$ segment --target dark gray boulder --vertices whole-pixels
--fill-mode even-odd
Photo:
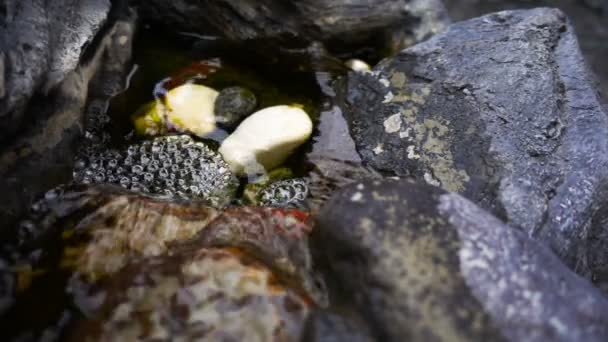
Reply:
[[[110,0],[72,0],[54,1],[32,0],[9,0],[2,3],[0,13],[0,92],[0,140],[5,141],[13,136],[24,121],[24,115],[29,99],[37,92],[46,93],[62,81],[75,69],[85,48],[92,40],[106,19],[110,9]]]
[[[101,140],[93,126],[98,126],[111,96],[122,90],[130,59],[135,17],[127,13],[122,17],[117,19],[87,52],[88,58],[83,59],[75,69],[68,72],[60,83],[50,90],[48,95],[35,95],[28,105],[28,114],[35,114],[28,126],[21,128],[18,135],[4,144],[0,150],[0,191],[4,194],[0,198],[0,232],[5,227],[10,227],[29,207],[34,200],[53,187],[71,181],[74,161],[78,147],[88,146],[90,139]],[[86,141],[82,141],[84,129],[87,128]],[[24,91],[28,88],[24,86],[14,91]],[[23,2],[23,7],[31,2]]]
[[[608,337],[608,299],[590,283],[572,272],[544,245],[526,236],[524,232],[508,226],[461,196],[409,180],[363,181],[347,187],[335,194],[320,212],[313,247],[326,251],[330,268],[354,306],[368,321],[376,338],[385,341],[492,341],[504,339],[514,341],[605,341]]]
[[[462,194],[500,218],[547,243],[567,264],[581,274],[597,278],[607,275],[594,266],[607,260],[605,249],[591,249],[591,242],[607,234],[592,230],[592,223],[601,214],[598,210],[608,195],[608,117],[599,97],[598,90],[579,50],[574,31],[563,13],[555,9],[541,8],[532,10],[500,12],[452,25],[447,31],[382,62],[369,73],[351,73],[345,81],[343,108],[358,150],[364,162],[385,173],[403,176],[408,175]]]
[[[306,43],[317,41],[327,42],[331,52],[351,52],[368,44],[393,51],[421,40],[443,29],[448,21],[444,8],[439,0],[367,0],[345,1],[312,0],[296,1],[272,0],[231,0],[192,2],[184,0],[174,1],[161,0],[145,1],[137,0],[131,2],[138,6],[142,15],[154,21],[159,21],[177,31],[191,32],[206,35],[212,32],[230,39],[243,40],[273,38],[281,41],[292,47],[296,41]]]

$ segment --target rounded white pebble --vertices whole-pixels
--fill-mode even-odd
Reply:
[[[361,72],[366,72],[371,71],[371,69],[370,65],[363,61],[358,59],[350,59],[345,62],[346,67],[347,67],[354,71]]]
[[[166,95],[167,118],[170,124],[179,130],[191,132],[199,136],[203,136],[212,132],[216,129],[214,110],[214,103],[219,94],[216,90],[202,85],[192,84],[184,84],[169,91]]]
[[[290,154],[310,138],[313,128],[312,121],[304,110],[295,106],[280,105],[263,109],[253,114],[240,124],[237,128],[222,144],[219,150],[225,161],[230,165],[234,172],[240,175],[250,175],[262,173],[269,171],[283,163]]]

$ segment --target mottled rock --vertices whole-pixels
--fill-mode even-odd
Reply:
[[[179,254],[169,257],[152,259],[132,266],[104,286],[102,291],[106,291],[100,313],[77,325],[71,334],[71,339],[77,341],[85,340],[108,341],[141,339],[184,340],[298,341],[311,305],[306,299],[288,287],[266,266],[236,249],[212,248],[199,250],[192,254]]]
[[[403,46],[425,38],[443,29],[448,21],[442,4],[436,0],[372,0],[338,1],[316,0],[294,1],[270,0],[242,1],[226,0],[193,4],[187,1],[135,1],[144,17],[161,22],[175,30],[205,34],[213,31],[229,39],[242,40],[277,38],[282,46],[292,46],[298,42],[323,41],[336,52],[352,54],[368,45],[376,48],[372,53],[378,58],[378,51],[397,51]]]
[[[220,155],[213,151],[205,144],[196,142],[186,135],[158,137],[152,140],[129,146],[125,151],[110,150],[102,153],[95,154],[86,160],[77,162],[74,178],[76,182],[85,184],[96,183],[105,183],[119,185],[130,190],[143,193],[160,194],[175,198],[203,200],[214,206],[225,206],[233,199],[238,185],[238,181],[231,171],[229,166]]]
[[[28,101],[37,92],[48,92],[75,70],[86,45],[91,42],[105,21],[110,9],[110,0],[68,0],[47,2],[42,0],[11,0],[3,3],[0,13],[0,26],[2,30],[0,37],[0,139],[6,142],[17,134],[17,130],[24,122],[25,115],[35,119],[34,113],[25,114]]]
[[[308,184],[305,179],[287,179],[270,184],[269,186],[261,190],[258,194],[258,204],[262,206],[284,208],[301,208],[305,207],[305,202],[307,199],[309,193]]]
[[[383,172],[412,177],[462,194],[500,218],[545,242],[571,267],[582,275],[595,278],[607,275],[596,266],[608,261],[608,253],[591,248],[592,241],[606,236],[590,225],[602,215],[598,210],[608,196],[608,118],[599,98],[598,90],[585,64],[572,28],[563,13],[555,9],[542,8],[533,10],[500,12],[452,25],[447,31],[406,50],[376,66],[371,73],[351,73],[346,80],[344,111],[357,147],[364,162]]]
[[[247,89],[235,86],[224,89],[221,90],[215,102],[215,109],[214,107],[216,123],[228,128],[234,128],[243,119],[252,113],[255,109],[257,105],[257,100],[255,95]]]
[[[282,274],[288,280],[291,287],[300,289],[319,306],[326,306],[328,301],[324,283],[314,272],[312,259],[308,247],[308,236],[312,230],[311,221],[308,214],[297,210],[290,210],[256,207],[241,207],[226,210],[213,220],[190,241],[179,249],[191,248],[196,249],[202,246],[211,247],[222,247],[229,246],[241,248],[250,255],[254,256]]]
[[[576,340],[603,341],[608,337],[608,299],[589,282],[569,270],[546,246],[530,238],[522,231],[508,226],[461,196],[409,180],[365,181],[351,185],[336,193],[319,214],[314,247],[326,251],[330,268],[354,306],[370,324],[374,338],[385,341],[460,341],[483,340],[572,341]]]

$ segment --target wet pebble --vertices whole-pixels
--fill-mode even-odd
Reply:
[[[257,100],[255,95],[247,89],[236,86],[224,89],[221,91],[215,101],[215,117],[216,123],[227,128],[233,128],[243,119],[252,113],[255,109],[257,105]]]
[[[300,208],[305,207],[305,202],[308,196],[309,192],[307,180],[298,178],[299,179],[292,179],[284,180],[273,183],[259,192],[258,197],[259,201],[259,205],[264,206],[284,208]]]
[[[266,108],[256,112],[243,121],[237,128],[222,144],[219,151],[235,173],[242,175],[248,175],[263,174],[282,164],[295,150],[310,138],[313,128],[312,121],[304,110],[297,106],[280,105]]]

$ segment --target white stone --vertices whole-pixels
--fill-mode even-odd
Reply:
[[[187,131],[200,136],[204,136],[215,130],[216,126],[215,122],[214,107],[215,101],[219,93],[213,89],[202,85],[192,84],[184,84],[169,91],[165,97],[165,102],[169,124],[182,131]]]
[[[242,122],[237,128],[222,144],[219,150],[224,159],[231,167],[234,172],[240,175],[250,175],[262,173],[269,171],[282,164],[291,153],[310,138],[313,128],[312,121],[304,110],[296,106],[280,105],[266,108],[254,113]]]
[[[371,69],[370,65],[363,61],[359,59],[350,59],[345,62],[345,65],[349,68],[354,71],[361,72],[367,72],[371,71]]]

